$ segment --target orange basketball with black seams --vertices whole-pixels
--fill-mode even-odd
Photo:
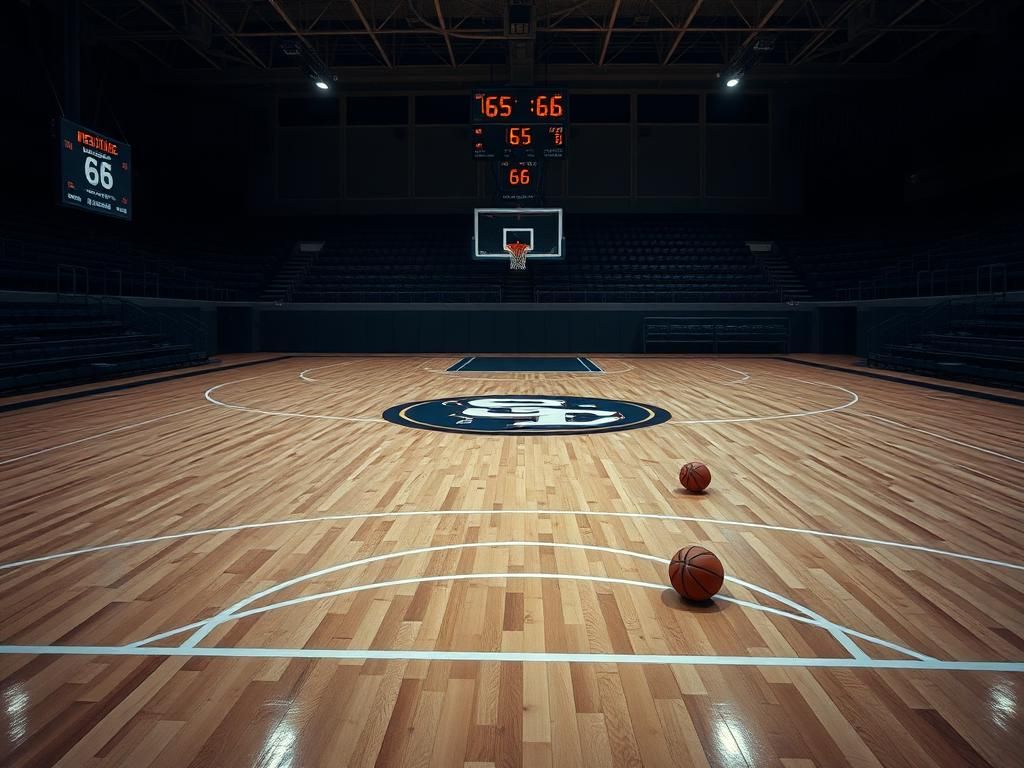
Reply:
[[[669,565],[669,579],[674,589],[684,598],[691,601],[699,602],[708,600],[720,591],[724,581],[724,568],[718,557],[704,547],[692,545],[678,551],[671,559]]]
[[[699,493],[706,489],[710,483],[711,479],[711,475],[710,471],[706,465],[700,462],[690,462],[683,465],[680,471],[679,476],[680,484],[688,491],[692,493]]]

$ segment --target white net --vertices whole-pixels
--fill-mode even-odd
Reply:
[[[528,244],[517,241],[510,243],[506,243],[504,247],[506,251],[510,254],[510,269],[515,270],[526,270],[527,255],[530,249]]]

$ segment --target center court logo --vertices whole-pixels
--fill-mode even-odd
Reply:
[[[663,409],[635,402],[586,397],[537,395],[480,395],[419,401],[392,407],[383,413],[383,418],[393,423],[420,429],[477,434],[529,434],[548,435],[585,434],[618,431],[656,425],[668,421],[672,416]]]

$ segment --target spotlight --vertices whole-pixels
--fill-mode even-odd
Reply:
[[[740,82],[739,78],[735,77],[730,77],[725,83],[727,87],[732,88],[736,87]]]
[[[312,48],[301,45],[296,41],[286,47],[283,43],[282,49],[286,55],[295,57],[302,70],[303,74],[313,83],[316,88],[322,91],[330,91],[333,84],[337,82],[337,77],[330,72],[328,67]]]

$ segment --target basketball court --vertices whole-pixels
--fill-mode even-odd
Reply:
[[[3,11],[5,88],[0,195],[0,768],[1020,768],[1024,751],[1024,167],[1012,93],[1022,92],[1020,0],[544,0],[7,1]]]
[[[314,766],[319,765],[727,766],[1014,765],[1024,742],[1019,701],[1024,669],[1024,560],[1021,556],[1024,448],[1019,405],[867,376],[775,358],[581,357],[249,357],[224,360],[256,364],[20,408],[0,414],[0,502],[5,510],[0,577],[5,728],[18,748],[10,765]],[[689,543],[715,551],[727,577],[713,603],[685,603],[668,583],[668,559]],[[676,477],[683,461],[705,461],[713,478],[705,494],[686,493]]]

